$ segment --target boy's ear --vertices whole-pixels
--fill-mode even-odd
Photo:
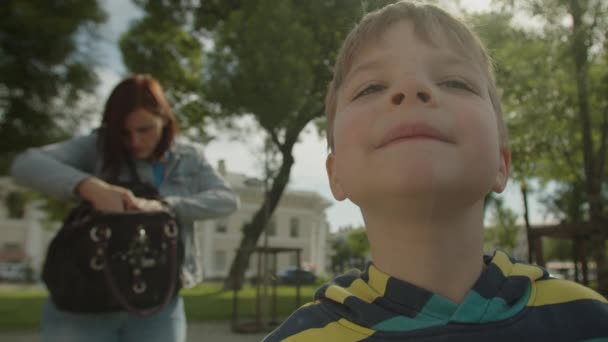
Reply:
[[[499,193],[503,192],[507,184],[509,173],[511,161],[511,154],[510,150],[506,147],[501,147],[500,154],[500,163],[498,173],[497,173],[494,185],[492,189],[494,192]]]
[[[331,191],[335,199],[339,201],[346,199],[346,196],[340,184],[337,176],[335,170],[334,166],[335,158],[333,153],[329,153],[326,160],[326,169],[329,181]]]

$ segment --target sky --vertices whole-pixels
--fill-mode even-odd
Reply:
[[[300,141],[294,148],[295,163],[292,169],[289,189],[316,191],[330,201],[333,205],[326,211],[331,230],[335,231],[344,226],[363,226],[363,221],[359,209],[352,203],[348,201],[339,202],[334,200],[330,192],[324,166],[327,153],[327,145],[324,139],[317,134],[311,125],[302,135]],[[129,23],[141,16],[141,12],[130,1],[122,0],[100,0],[109,15],[109,19],[101,28],[102,38],[99,43],[100,58],[103,62],[96,70],[101,82],[97,91],[99,97],[104,102],[111,90],[122,78],[126,73],[117,44],[121,33],[129,27]],[[246,141],[234,139],[235,134],[225,134],[205,146],[206,156],[213,165],[217,165],[219,160],[225,160],[227,171],[261,177],[261,157],[259,153],[262,139],[258,137]],[[499,197],[504,198],[505,205],[521,214],[523,207],[517,184],[511,182]],[[469,11],[479,11],[488,7],[490,0],[461,0],[462,5]],[[539,203],[533,196],[530,202],[531,220],[534,224],[544,220]],[[246,125],[250,123],[245,119],[242,123]],[[257,145],[250,142],[256,141]]]

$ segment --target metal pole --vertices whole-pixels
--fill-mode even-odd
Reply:
[[[266,323],[265,320],[267,311],[268,297],[268,286],[267,282],[268,278],[268,255],[269,233],[268,231],[270,223],[270,213],[269,202],[270,198],[269,193],[269,180],[270,176],[269,163],[269,156],[270,140],[268,136],[265,141],[264,152],[265,159],[264,164],[264,201],[265,205],[264,207],[265,225],[264,234],[263,257],[262,275],[263,297],[262,309],[261,313],[262,317],[262,323],[265,327]]]
[[[301,253],[300,255],[301,250],[299,248],[296,252],[297,256],[297,261],[296,282],[296,307],[298,308],[300,307],[301,299],[300,291],[301,281],[301,276],[300,272],[301,268]]]
[[[272,279],[272,307],[271,322],[269,322],[273,325],[277,325],[278,324],[277,313],[277,284],[276,279]],[[278,255],[276,251],[274,254],[273,252],[273,264],[272,273],[273,277],[276,277],[277,267],[277,259]]]
[[[238,328],[238,292],[237,288],[239,283],[237,277],[234,277],[233,284],[233,296],[232,311],[231,324],[231,328],[233,332],[236,332]]]
[[[257,331],[260,331],[262,326],[261,299],[260,293],[261,273],[262,252],[258,251],[258,260],[256,280],[256,327]]]

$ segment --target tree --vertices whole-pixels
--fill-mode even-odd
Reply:
[[[356,267],[362,270],[364,269],[369,256],[370,247],[369,242],[367,237],[367,233],[364,227],[360,227],[350,232],[347,238],[347,244],[352,252],[352,256],[356,261]]]
[[[202,122],[209,117],[224,122],[251,114],[263,130],[264,140],[272,140],[268,149],[273,155],[268,158],[277,161],[277,167],[269,171],[271,182],[265,201],[244,230],[244,236],[226,284],[232,284],[232,279],[241,279],[248,264],[251,253],[277,205],[288,182],[291,168],[294,163],[292,150],[301,132],[310,122],[323,116],[323,103],[325,88],[330,79],[335,52],[344,35],[361,13],[361,2],[352,0],[303,2],[292,0],[279,2],[266,0],[246,1],[210,1],[202,2],[171,0],[163,2],[136,0],[146,13],[143,19],[134,25],[121,39],[121,49],[127,66],[131,71],[148,72],[158,77],[169,94],[174,94],[189,76],[187,94],[204,95],[189,117],[190,122]],[[194,42],[206,41],[212,48],[204,69],[200,64],[190,62],[199,59],[191,50],[202,51]],[[204,134],[202,127],[198,133]]]
[[[331,269],[334,274],[340,274],[344,272],[346,267],[348,267],[351,253],[345,238],[343,236],[332,241],[331,245],[331,249],[333,253],[331,257]]]
[[[0,173],[5,173],[13,156],[27,147],[45,144],[66,137],[83,117],[83,108],[77,106],[91,97],[96,85],[96,78],[91,66],[92,60],[86,53],[86,48],[83,44],[84,38],[93,34],[97,25],[105,20],[105,14],[95,1],[63,1],[53,0],[45,1],[23,0],[21,1],[0,1],[0,76],[0,137]]]
[[[26,204],[26,200],[25,196],[23,192],[15,191],[11,191],[6,195],[5,200],[5,206],[8,211],[8,218],[20,219],[24,217]]]
[[[487,250],[501,249],[508,253],[511,253],[517,245],[517,239],[520,231],[520,227],[517,223],[517,214],[512,209],[505,207],[502,199],[495,198],[492,203],[492,209],[489,227],[485,229],[485,233],[484,237]]]
[[[608,233],[608,227],[603,209],[607,199],[601,188],[606,184],[606,163],[608,132],[608,101],[605,96],[608,88],[608,51],[605,33],[608,29],[608,5],[605,1],[597,0],[576,1],[572,0],[546,1],[532,0],[512,1],[494,1],[500,5],[500,13],[485,14],[476,18],[479,30],[496,57],[498,81],[503,91],[503,102],[512,137],[512,144],[516,178],[524,183],[535,178],[546,184],[550,181],[564,185],[577,185],[584,189],[584,205],[593,242],[593,256],[598,266],[599,291],[608,294],[608,267],[604,242]],[[524,13],[534,18],[541,24],[539,29],[525,29],[511,25],[515,13]]]
[[[365,268],[365,264],[368,259],[370,248],[365,228],[361,227],[355,228],[350,227],[341,229],[340,233],[336,239],[332,243],[332,249],[334,253],[331,260],[332,270],[335,273],[343,273],[345,268],[356,267],[362,270]]]
[[[177,115],[181,127],[188,127],[187,133],[199,137],[204,137],[205,106],[202,99],[203,67],[203,47],[198,37],[191,32],[185,20],[187,9],[184,2],[168,1],[135,1],[144,11],[144,17],[135,23],[122,35],[119,44],[125,66],[130,72],[151,74],[161,83],[172,106]]]
[[[323,102],[326,86],[331,78],[331,70],[338,46],[347,32],[362,13],[360,1],[280,1],[259,0],[243,2],[239,10],[231,11],[225,20],[219,23],[213,35],[215,47],[209,58],[208,78],[205,89],[206,99],[218,105],[217,116],[233,118],[251,114],[272,142],[272,149],[280,161],[278,168],[274,170],[269,192],[263,204],[247,227],[225,283],[225,288],[230,288],[241,279],[248,265],[250,256],[267,223],[267,214],[274,211],[288,183],[291,169],[294,163],[292,151],[302,130],[310,123],[323,116]]]
[[[606,159],[608,152],[608,101],[605,95],[608,88],[608,69],[606,63],[608,59],[608,36],[599,36],[603,41],[603,53],[598,57],[604,59],[600,69],[594,61],[592,48],[598,45],[598,30],[604,34],[608,31],[608,23],[606,19],[608,12],[608,5],[599,1],[581,1],[570,0],[561,3],[572,21],[571,29],[568,36],[569,40],[569,53],[573,60],[571,72],[576,81],[576,113],[579,120],[583,149],[584,182],[589,208],[589,220],[593,226],[592,251],[597,267],[598,289],[602,294],[608,294],[608,261],[606,257],[605,241],[608,236],[608,221],[603,215],[603,207],[605,200],[602,196],[602,187],[605,181]],[[600,73],[603,84],[598,84],[592,73],[593,68]],[[594,95],[594,88],[601,91]]]

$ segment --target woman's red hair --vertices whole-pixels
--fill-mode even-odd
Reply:
[[[102,128],[99,135],[101,151],[103,155],[103,172],[112,179],[116,179],[127,158],[130,158],[125,143],[123,132],[127,116],[134,111],[143,109],[164,119],[164,125],[161,138],[151,156],[152,159],[160,159],[173,143],[178,130],[176,120],[159,82],[149,75],[134,75],[120,82],[112,91],[105,105],[102,121]]]

